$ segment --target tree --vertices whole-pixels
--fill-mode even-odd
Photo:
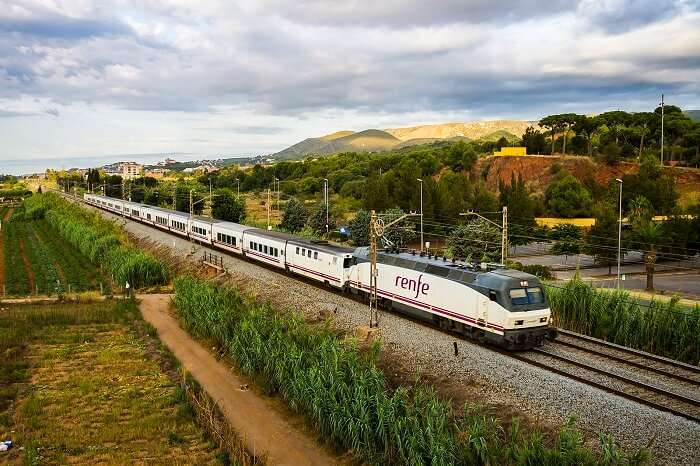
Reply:
[[[643,154],[640,166],[638,173],[623,176],[623,204],[628,207],[633,199],[643,195],[650,203],[654,212],[660,214],[667,214],[672,212],[678,198],[678,194],[675,188],[675,180],[671,176],[664,174],[659,160],[654,152],[650,151]]]
[[[302,202],[295,198],[291,198],[286,204],[283,214],[282,221],[280,225],[283,229],[292,233],[295,233],[303,229],[307,218],[308,217],[307,212]]]
[[[349,229],[353,243],[357,246],[365,246],[369,245],[369,226],[371,218],[370,212],[361,208],[349,223]]]
[[[559,117],[559,115],[551,115],[544,118],[539,121],[539,126],[543,127],[548,129],[550,134],[552,146],[551,147],[551,154],[555,154],[555,148],[556,134],[563,129],[563,123]]]
[[[307,220],[307,224],[315,234],[325,234],[336,229],[336,223],[332,215],[328,214],[328,228],[326,228],[326,219],[327,205],[324,203],[318,203]]]
[[[449,255],[454,258],[463,258],[469,262],[496,262],[500,261],[501,255],[501,243],[502,235],[500,229],[484,219],[478,218],[457,227],[456,229],[452,231],[447,241],[447,246]]]
[[[557,255],[564,255],[567,260],[569,255],[575,255],[581,253],[581,228],[570,224],[558,224],[548,232],[548,238],[553,242],[550,248],[550,253]]]
[[[448,147],[447,151],[447,165],[456,172],[463,170],[469,170],[472,168],[478,157],[472,145],[461,140]]]
[[[593,150],[593,139],[598,133],[600,127],[603,123],[598,117],[589,117],[584,115],[580,117],[574,125],[573,130],[585,138],[587,151],[588,156],[592,156]]]
[[[608,142],[602,149],[602,153],[606,164],[611,165],[616,165],[620,161],[621,151],[619,146],[613,142]]]
[[[105,195],[109,197],[121,198],[122,194],[122,177],[118,175],[111,175],[104,178],[103,182],[105,189]]]
[[[612,265],[617,262],[618,228],[618,214],[616,206],[611,203],[604,203],[597,208],[595,214],[595,223],[586,235],[586,245],[585,252],[593,256],[596,263],[608,267],[608,273],[610,276]],[[620,252],[623,256],[625,252]]]
[[[535,202],[528,192],[524,181],[519,174],[517,181],[513,172],[509,186],[499,180],[499,194],[500,206],[508,206],[509,217],[508,240],[509,245],[514,246],[529,244],[532,240],[528,238],[532,230],[536,227],[535,214]]]
[[[590,194],[577,178],[565,172],[562,172],[559,179],[550,184],[545,191],[545,202],[546,206],[552,214],[560,217],[569,218],[579,217],[589,215],[592,204],[592,200]]]
[[[661,243],[663,236],[663,230],[660,224],[654,222],[653,217],[653,208],[650,202],[644,196],[640,196],[632,200],[630,207],[630,222],[632,226],[632,237],[636,242],[644,247],[644,259],[646,275],[646,291],[654,291],[653,281],[657,256],[657,246]]]
[[[416,238],[415,225],[412,223],[401,221],[390,227],[385,229],[383,236],[384,243],[387,243],[391,246],[402,248],[406,246],[411,241]],[[385,211],[381,216],[381,218],[384,222],[384,224],[388,224],[405,214],[403,210],[399,208],[393,208]]]
[[[528,154],[540,154],[544,152],[546,147],[546,142],[544,134],[540,131],[531,126],[528,126],[525,131],[522,138],[522,145],[526,147]]]
[[[227,188],[214,190],[212,201],[212,217],[219,219],[239,223],[246,217],[246,208],[245,201],[236,197],[232,190]]]
[[[99,185],[100,181],[100,177],[99,170],[95,168],[90,168],[87,173],[86,180],[88,184],[88,190],[93,191]]]
[[[177,211],[188,213],[190,212],[190,193],[191,191],[192,204],[192,213],[200,216],[204,208],[204,202],[203,190],[201,187],[198,191],[195,185],[182,184],[178,184],[175,189],[176,203],[175,203]]]

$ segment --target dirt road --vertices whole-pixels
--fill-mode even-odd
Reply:
[[[170,295],[152,295],[139,295],[141,311],[145,319],[155,327],[161,340],[214,400],[218,403],[221,410],[232,426],[244,440],[250,452],[259,455],[263,452],[267,454],[268,463],[274,465],[324,465],[341,464],[341,462],[316,443],[312,437],[301,431],[273,406],[271,401],[250,390],[240,390],[246,381],[236,376],[228,365],[216,359],[212,354],[180,327],[177,320],[170,311]]]

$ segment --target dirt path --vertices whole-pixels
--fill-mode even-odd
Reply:
[[[151,323],[156,329],[161,340],[207,392],[217,403],[231,425],[243,438],[250,452],[259,455],[263,452],[267,453],[268,463],[274,465],[324,465],[341,464],[341,462],[316,443],[312,437],[301,431],[273,406],[271,401],[250,390],[240,390],[246,381],[236,375],[227,364],[219,361],[206,349],[179,326],[177,319],[170,313],[170,295],[151,295],[139,295],[140,308],[145,320]]]

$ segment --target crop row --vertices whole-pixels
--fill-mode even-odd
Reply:
[[[105,269],[117,283],[123,286],[128,283],[135,288],[167,283],[168,271],[164,265],[152,256],[127,245],[126,238],[115,225],[51,193],[32,196],[22,204],[22,214],[25,218],[36,219],[44,218],[62,238],[77,249],[95,265]]]
[[[615,343],[694,364],[700,362],[700,309],[697,305],[692,310],[679,305],[676,298],[668,302],[652,301],[648,304],[642,303],[634,299],[625,291],[601,291],[579,280],[572,280],[563,285],[550,285],[545,287],[555,321],[558,326]]]
[[[20,232],[16,228],[17,224],[12,220],[3,223],[2,229],[3,235],[4,260],[5,280],[4,286],[6,295],[26,295],[31,292],[29,276],[25,267],[22,255],[21,236]]]
[[[599,456],[584,448],[581,434],[569,424],[554,436],[537,431],[525,433],[516,420],[506,426],[475,408],[454,411],[450,403],[441,401],[430,387],[422,386],[391,388],[377,364],[379,345],[375,343],[369,351],[362,351],[356,344],[341,340],[328,328],[310,327],[299,315],[279,313],[269,306],[250,302],[233,288],[221,287],[190,277],[180,277],[175,280],[175,305],[182,322],[196,336],[215,341],[244,372],[261,381],[269,391],[279,393],[289,406],[309,419],[326,439],[349,450],[366,462],[376,464],[613,464],[640,464],[646,460],[646,452],[640,451],[629,457],[623,455],[610,437],[601,437],[602,452]]]

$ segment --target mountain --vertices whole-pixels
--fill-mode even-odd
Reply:
[[[684,112],[687,116],[693,120],[693,121],[700,122],[700,110],[688,110]]]
[[[428,138],[445,139],[455,137],[466,137],[470,139],[480,139],[497,131],[502,130],[518,137],[521,137],[527,127],[534,123],[522,120],[492,120],[490,121],[483,121],[460,123],[451,123],[387,129],[385,131],[403,141],[416,138]]]
[[[357,132],[347,131],[341,131],[324,136],[312,138],[308,138],[272,155],[276,160],[289,160],[300,159],[312,154],[327,154],[354,151],[383,151],[416,145],[447,141],[483,139],[496,141],[502,136],[511,141],[520,138],[527,127],[535,123],[522,120],[495,120],[487,121],[427,125],[399,128],[392,128],[383,130],[371,129]]]

